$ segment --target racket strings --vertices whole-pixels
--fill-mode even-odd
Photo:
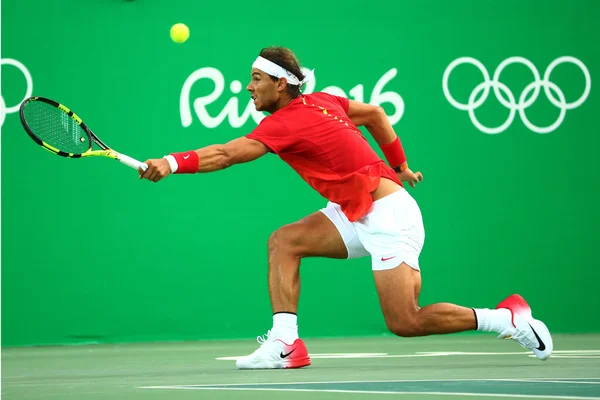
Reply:
[[[33,133],[46,143],[51,146],[66,153],[81,154],[88,150],[91,146],[88,135],[75,120],[59,109],[51,105],[41,101],[34,101],[27,104],[24,110],[24,116]]]

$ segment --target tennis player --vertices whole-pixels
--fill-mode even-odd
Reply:
[[[297,312],[300,291],[299,268],[302,257],[320,257],[346,259],[369,256],[382,312],[388,329],[398,336],[407,337],[454,333],[471,330],[497,333],[499,338],[512,339],[544,361],[552,354],[553,344],[549,330],[543,322],[534,318],[526,301],[517,294],[510,295],[494,308],[474,308],[445,303],[420,306],[418,301],[421,285],[419,258],[425,238],[422,216],[418,205],[405,187],[406,183],[413,188],[423,180],[422,174],[409,168],[403,147],[382,108],[326,93],[302,94],[301,88],[313,75],[304,76],[294,52],[282,47],[270,47],[262,50],[252,65],[250,82],[247,87],[257,110],[269,113],[251,133],[224,144],[216,144],[195,150],[172,153],[161,158],[147,160],[148,171],[139,170],[140,178],[156,182],[172,174],[208,173],[253,160],[272,152],[293,168],[310,186],[329,201],[325,207],[310,215],[273,232],[268,241],[268,282],[274,323],[266,335],[258,337],[259,348],[251,354],[236,360],[237,367],[243,369],[296,368],[308,366],[311,362],[306,346],[298,335]],[[381,148],[386,164],[371,147],[357,126],[364,126]]]

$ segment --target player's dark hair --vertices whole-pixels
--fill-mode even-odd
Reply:
[[[302,72],[299,61],[293,52],[287,48],[279,46],[271,46],[260,51],[260,56],[280,66],[295,75],[299,80],[303,80],[305,76]],[[292,85],[288,83],[286,91],[291,98],[297,97],[300,95],[301,85]],[[270,76],[273,81],[276,81],[278,78]]]

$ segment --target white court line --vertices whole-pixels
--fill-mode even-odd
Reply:
[[[318,354],[309,354],[309,357],[316,359],[346,359],[351,358],[355,359],[366,358],[408,358],[431,357],[457,356],[468,355],[474,355],[478,356],[485,355],[527,355],[531,352],[418,352],[420,353],[410,354],[392,355],[385,353],[374,353],[370,354],[366,353],[340,353]],[[216,360],[223,361],[235,361],[244,356],[231,356],[227,357],[217,357]]]
[[[308,355],[315,359],[338,358],[379,358],[388,356],[388,353],[312,353]],[[234,361],[244,356],[231,356],[227,357],[217,357],[216,360],[225,361]]]
[[[554,350],[553,353],[554,354],[574,353],[578,353],[595,354],[600,354],[600,350]]]
[[[600,355],[552,355],[552,358],[555,359],[559,358],[564,359],[600,359]],[[536,357],[535,355],[531,355],[528,357]]]
[[[600,400],[600,397],[561,396],[549,395],[524,395],[516,394],[484,393],[441,392],[416,392],[394,391],[373,391],[351,390],[315,389],[294,389],[272,388],[259,388],[205,387],[173,386],[147,386],[140,388],[151,389],[168,389],[191,390],[233,390],[242,391],[246,390],[253,391],[276,391],[299,392],[314,392],[337,393],[356,393],[365,394],[420,395],[453,396],[468,396],[491,397],[526,398],[533,399],[578,400]]]
[[[137,388],[156,388],[179,387],[188,387],[192,386],[197,387],[220,386],[252,386],[275,385],[287,385],[310,384],[333,384],[356,383],[399,383],[422,382],[458,382],[465,381],[469,382],[486,381],[511,381],[518,382],[524,380],[524,379],[536,381],[557,380],[571,381],[582,380],[600,380],[600,378],[595,377],[591,378],[580,377],[574,378],[560,378],[556,377],[550,378],[545,377],[535,378],[474,378],[454,379],[450,378],[444,379],[415,379],[393,380],[364,380],[358,381],[354,380],[346,381],[306,381],[284,382],[264,382],[259,383],[255,382],[241,383],[224,383],[202,384],[195,385],[191,384],[185,385],[159,386],[141,386]]]
[[[565,380],[557,380],[550,378],[545,380],[527,379],[522,379],[518,381],[525,382],[533,382],[552,383],[556,383],[575,384],[585,384],[600,385],[600,380],[593,381],[589,381],[571,380],[573,379]]]
[[[312,359],[350,359],[373,358],[408,358],[431,357],[462,356],[482,356],[525,355],[532,357],[536,357],[528,351],[510,352],[471,352],[449,351],[441,351],[437,352],[417,352],[413,354],[409,354],[391,355],[387,353],[320,353],[308,354]],[[600,350],[557,350],[553,352],[553,358],[598,358],[600,355]],[[229,356],[225,357],[217,357],[216,360],[223,361],[235,361],[244,356]]]

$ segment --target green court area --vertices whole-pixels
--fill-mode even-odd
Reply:
[[[600,335],[554,335],[555,352],[548,361],[542,362],[512,341],[496,339],[494,334],[470,334],[465,335],[412,338],[380,337],[337,339],[305,339],[313,362],[310,367],[297,370],[236,370],[234,358],[252,352],[258,344],[254,340],[143,344],[91,345],[57,347],[9,348],[2,349],[2,399],[110,400],[125,399],[137,400],[234,399],[264,400],[279,399],[383,399],[392,398],[429,400],[441,398],[468,399],[600,399]]]

